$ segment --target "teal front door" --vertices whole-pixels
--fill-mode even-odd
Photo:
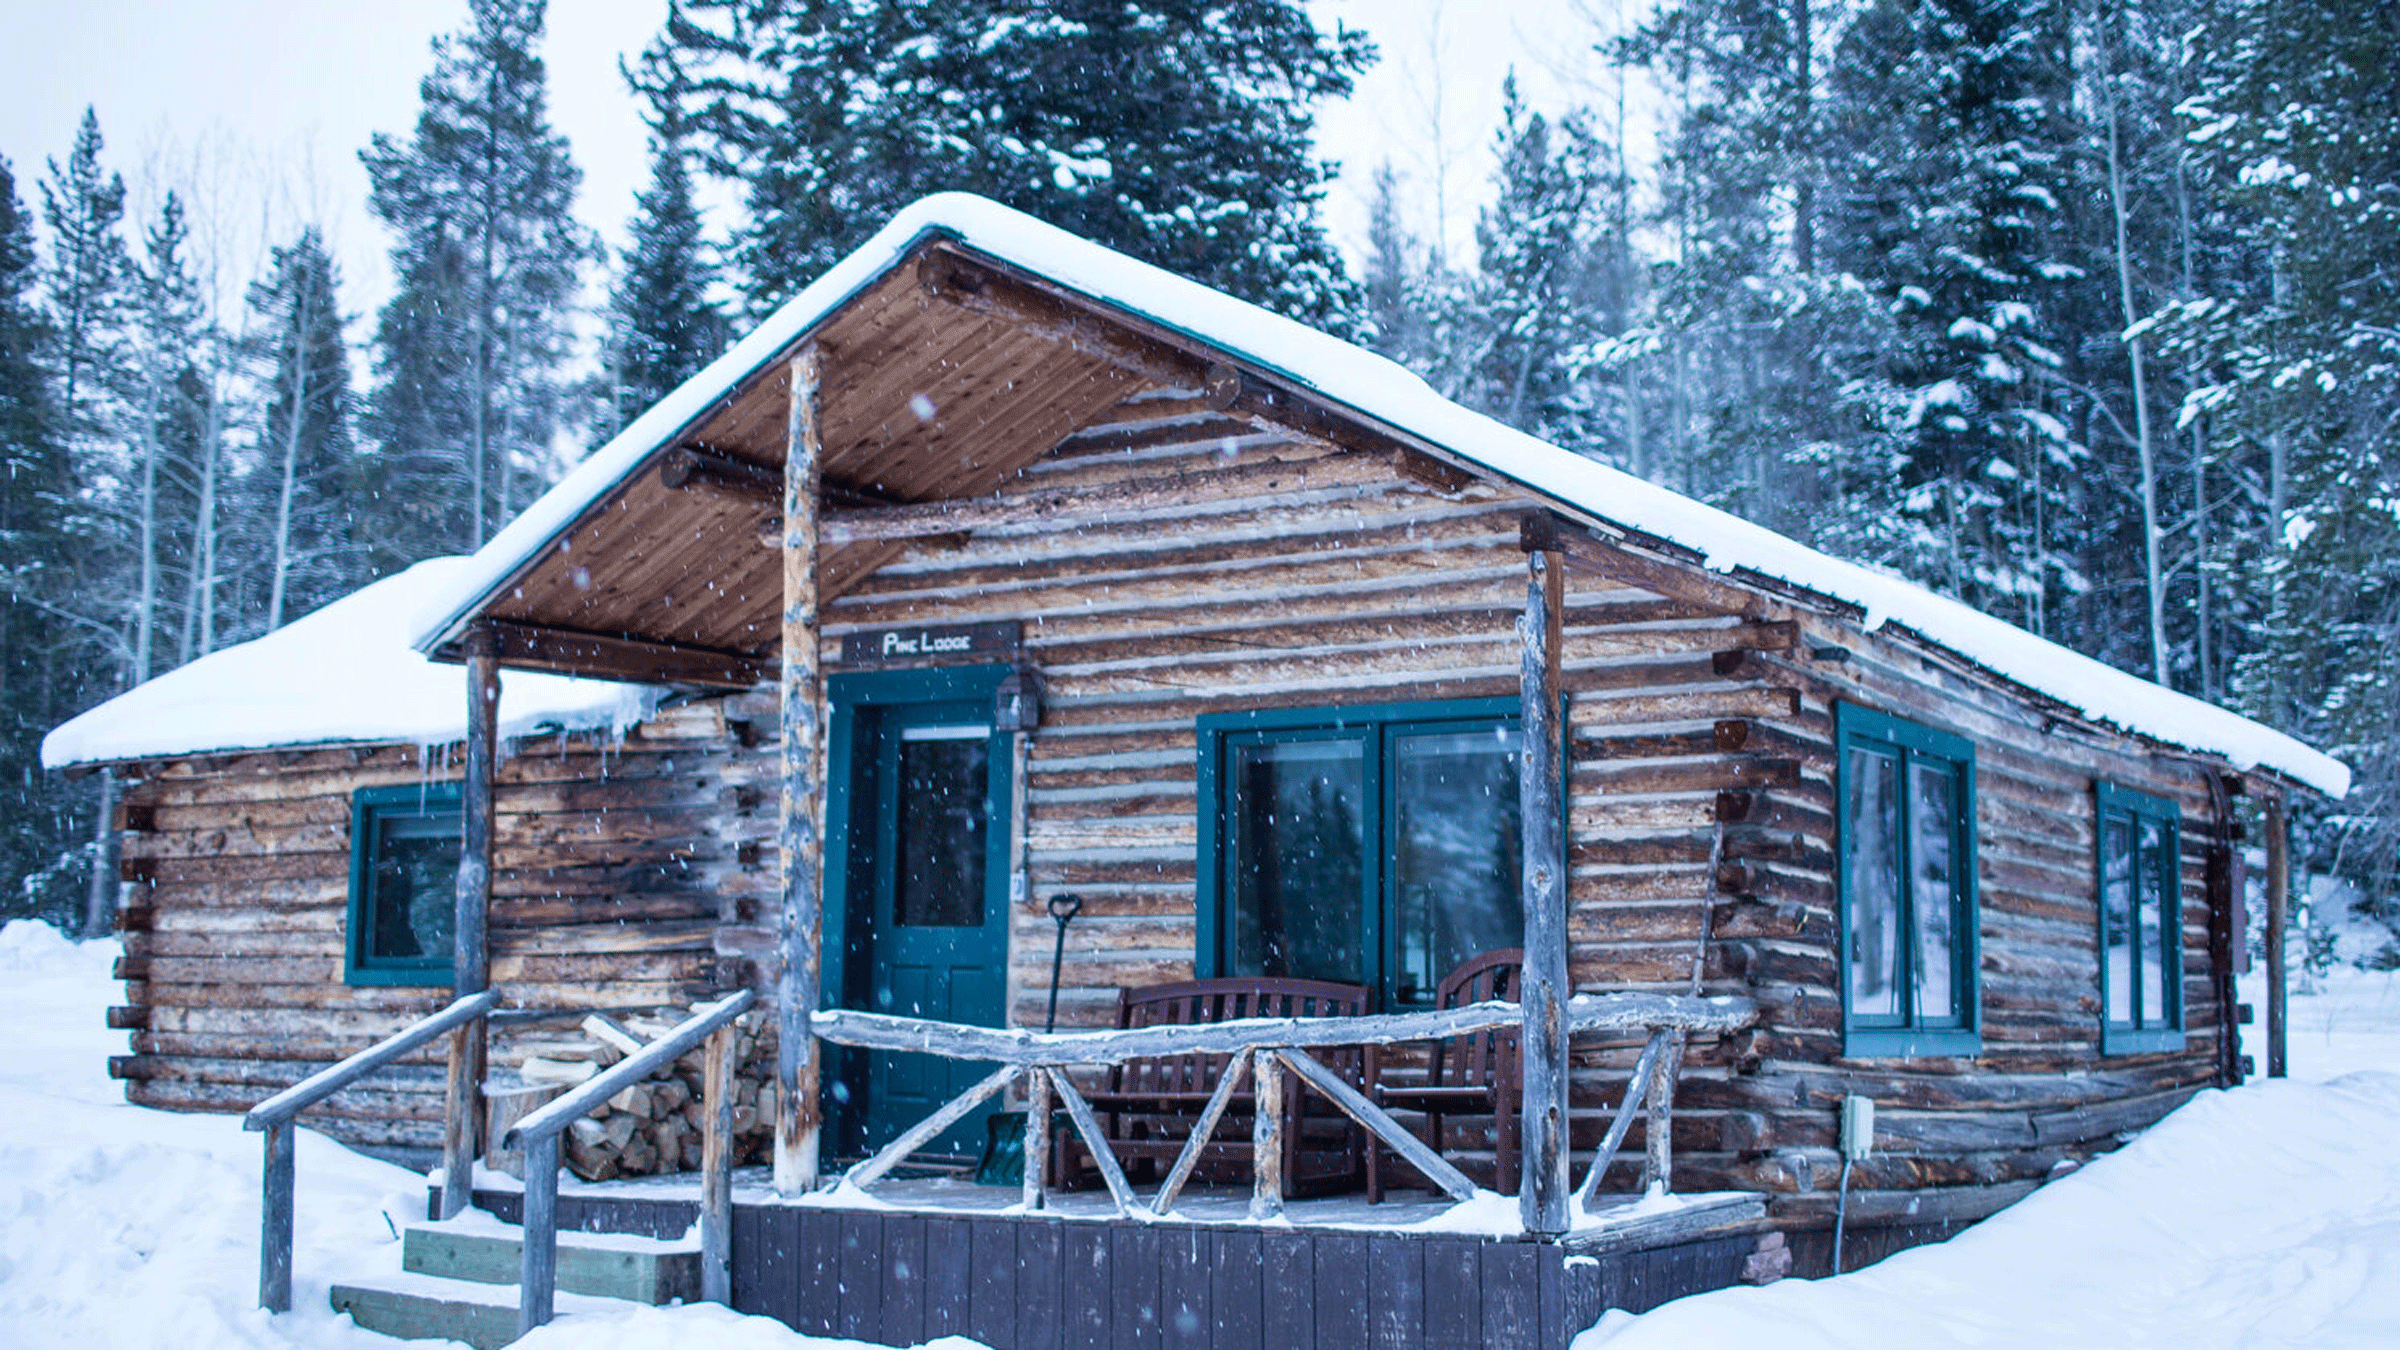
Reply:
[[[990,698],[931,700],[922,695],[959,691],[912,681],[896,687],[919,700],[858,702],[846,709],[853,774],[847,812],[847,1003],[869,1011],[965,1024],[1000,1025],[1005,1016],[1009,771],[1006,737],[993,734]],[[916,1054],[874,1053],[854,1058],[847,1086],[863,1099],[848,1103],[853,1148],[871,1152],[989,1074],[992,1065]],[[983,1145],[985,1112],[960,1121],[924,1151],[971,1158]]]

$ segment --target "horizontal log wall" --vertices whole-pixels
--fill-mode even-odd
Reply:
[[[1703,572],[1576,541],[1564,633],[1570,740],[1570,958],[1579,989],[1682,992],[1699,958],[1707,991],[1754,995],[1766,1012],[1757,1030],[1694,1042],[1676,1099],[1677,1186],[1766,1189],[1800,1221],[1830,1204],[1836,1102],[1847,1091],[1878,1099],[1883,1153],[1859,1168],[1854,1218],[1904,1190],[1920,1221],[1969,1216],[2170,1109],[2216,1073],[2217,999],[2200,865],[2212,810],[2199,764],[2049,720],[2027,700],[1888,637],[1771,600]],[[1195,717],[1214,711],[1516,695],[1522,498],[1488,486],[1360,468],[1360,456],[1218,418],[1188,399],[1129,404],[1025,472],[1011,489],[1096,488],[1177,473],[1262,468],[1259,491],[1107,524],[1005,528],[915,543],[825,608],[827,660],[850,630],[1015,619],[1047,681],[1046,713],[1028,748],[1026,847],[1030,884],[1011,915],[1012,1019],[1043,1017],[1056,893],[1085,899],[1066,946],[1060,1024],[1106,1025],[1119,987],[1188,978],[1194,963],[1197,822]],[[420,779],[415,751],[385,748],[175,761],[128,791],[127,869],[149,880],[128,920],[129,1094],[139,1103],[238,1109],[436,1006],[434,993],[340,985],[351,789]],[[773,978],[775,700],[751,693],[684,703],[614,743],[546,739],[502,761],[494,980],[514,1002],[565,1008],[654,1006]],[[1976,1060],[1842,1060],[1835,957],[1832,702],[1848,698],[1967,736],[1977,746],[1986,1054]],[[2182,1054],[2099,1057],[2090,785],[2097,775],[2183,804],[2186,1048]],[[438,1067],[429,1059],[328,1104],[325,1124],[362,1143],[428,1144],[438,1132]],[[1591,1148],[1639,1048],[1634,1041],[1577,1043],[1575,1144]]]
[[[1052,935],[1047,899],[1071,891],[1085,901],[1066,942],[1060,1023],[1098,1026],[1112,1019],[1118,987],[1190,978],[1194,964],[1197,825],[1195,719],[1208,712],[1516,695],[1524,562],[1517,535],[1524,500],[1480,485],[1458,491],[1351,464],[1367,457],[1267,435],[1202,414],[1163,424],[1093,428],[1024,474],[1023,488],[1092,487],[1160,475],[1284,463],[1300,486],[1219,500],[1176,517],[1058,529],[986,530],[962,545],[914,550],[827,607],[829,633],[907,623],[1018,620],[1047,683],[1045,717],[1029,748],[1027,847],[1031,887],[1013,915],[1014,1018],[1035,1023],[1044,1015]],[[1688,975],[1700,918],[1685,883],[1706,873],[1706,845],[1686,846],[1720,791],[1752,780],[1756,766],[1598,760],[1594,714],[1578,711],[1575,970],[1585,988],[1668,987]],[[1679,731],[1776,704],[1712,674],[1715,653],[1789,637],[1789,627],[1764,631],[1632,585],[1573,578],[1564,635],[1567,686],[1622,726]],[[1650,827],[1614,832],[1600,824],[1603,797],[1637,793],[1676,842],[1645,849]]]
[[[161,765],[126,792],[124,866],[130,880],[123,968],[132,1053],[112,1063],[134,1103],[174,1109],[239,1110],[445,1004],[447,988],[345,986],[343,976],[354,789],[455,779],[458,769],[437,751],[426,765],[415,748],[390,746],[186,759]],[[739,701],[712,700],[669,709],[622,737],[549,737],[517,746],[499,765],[491,942],[493,983],[515,1009],[646,1009],[706,996],[721,985],[715,934],[746,905],[741,838],[760,813],[728,714]],[[351,1143],[390,1149],[430,1148],[440,1141],[442,1075],[439,1045],[310,1111],[307,1122]]]
[[[1677,1184],[1776,1192],[1776,1212],[1800,1222],[1831,1218],[1839,1098],[1850,1092],[1878,1101],[1878,1154],[1856,1168],[1852,1223],[1974,1219],[2067,1164],[2114,1147],[2118,1133],[2149,1124],[2219,1077],[2218,1038],[2228,1016],[2211,961],[2204,855],[2217,825],[2206,764],[2063,718],[1910,642],[1762,601],[1751,604],[1751,623],[1797,622],[1793,639],[1717,664],[1740,687],[1786,699],[1786,708],[1755,713],[1738,736],[1779,768],[1717,798],[1725,835],[1708,975],[1710,992],[1748,992],[1763,1008],[1759,1027],[1697,1050],[1676,1100]],[[1983,1053],[1977,1058],[1843,1059],[1835,877],[1833,704],[1850,701],[1961,735],[1975,745]],[[2183,995],[2188,1037],[2180,1053],[2101,1056],[2093,783],[2100,778],[2173,800],[2181,807]],[[1608,550],[1586,546],[1595,566],[1608,566]]]

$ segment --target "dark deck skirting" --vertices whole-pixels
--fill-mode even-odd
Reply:
[[[1000,1350],[1560,1350],[1611,1307],[1640,1312],[1680,1296],[1736,1284],[1760,1239],[1755,1231],[1688,1239],[1667,1245],[1581,1252],[1575,1245],[1471,1235],[1238,1227],[1187,1223],[949,1214],[737,1203],[733,1231],[733,1306],[740,1312],[772,1316],[799,1331],[907,1346],[947,1334],[964,1335]],[[677,1237],[696,1219],[696,1204],[676,1198],[563,1195],[558,1199],[561,1228]],[[515,1191],[477,1191],[476,1204],[513,1223],[521,1200]]]

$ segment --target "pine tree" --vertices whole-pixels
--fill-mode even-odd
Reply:
[[[103,417],[97,387],[114,359],[123,287],[131,266],[120,231],[126,191],[121,176],[101,169],[99,158],[104,144],[95,111],[87,107],[66,165],[49,160],[49,175],[41,187],[45,219],[54,238],[48,290],[55,319],[56,367],[60,385],[60,406],[69,438],[98,434]]]
[[[2064,237],[2068,86],[2064,14],[2052,0],[1876,0],[1848,27],[1833,82],[1835,127],[1828,139],[1834,201],[1821,204],[1819,251],[1889,305],[1898,329],[1884,371],[1908,402],[1895,427],[1907,447],[1885,559],[1977,605],[2042,630],[2049,594],[2080,582],[2053,546],[2066,484],[2081,470],[2081,442],[2070,435],[2054,375],[2064,363],[2053,300],[2078,275]]]
[[[264,538],[255,542],[267,570],[264,627],[270,631],[366,581],[358,538],[352,528],[354,496],[364,487],[352,432],[354,405],[335,265],[317,228],[309,227],[292,243],[275,249],[268,275],[250,286],[248,303],[263,325],[256,352],[267,369],[267,402],[260,430],[262,488],[253,524],[265,523]]]
[[[1423,370],[1428,327],[1422,291],[1426,268],[1418,262],[1418,249],[1401,220],[1398,177],[1388,160],[1373,174],[1366,256],[1360,290],[1363,337],[1378,351],[1413,369]]]
[[[2237,672],[2234,690],[2253,712],[2319,743],[2361,769],[2339,818],[2313,822],[2313,860],[2364,881],[2383,905],[2400,887],[2400,761],[2391,752],[2400,717],[2400,511],[2400,278],[2391,270],[2389,241],[2400,234],[2400,64],[2395,64],[2389,6],[2362,0],[2298,7],[2239,0],[2208,35],[2209,67],[2186,111],[2210,184],[2247,219],[2255,275],[2161,312],[2167,356],[2205,368],[2209,381],[2187,398],[2183,411],[2257,447],[2266,509],[2263,622]]]
[[[690,85],[671,51],[655,48],[645,59],[643,84],[655,91],[651,127],[652,180],[638,200],[621,277],[611,294],[602,374],[607,431],[612,433],[694,374],[724,349],[730,328],[711,295],[720,279],[708,252],[690,170],[685,105]]]
[[[1313,156],[1311,136],[1316,101],[1344,95],[1373,53],[1359,33],[1320,34],[1294,0],[926,0],[911,4],[858,4],[845,0],[689,0],[659,41],[695,61],[698,143],[716,169],[747,184],[751,220],[734,245],[752,307],[763,310],[787,298],[912,199],[947,188],[977,192],[1140,258],[1304,319],[1343,319],[1355,304],[1341,262],[1319,226],[1318,205],[1333,169]]]
[[[1596,240],[1615,168],[1583,114],[1573,112],[1554,120],[1524,107],[1512,75],[1504,85],[1495,200],[1481,212],[1477,228],[1479,278],[1472,290],[1478,336],[1470,348],[1473,371],[1466,400],[1496,418],[1572,449],[1598,449],[1609,425],[1582,376],[1582,356],[1603,334],[1598,321],[1614,307],[1604,291],[1605,274]]]
[[[189,228],[180,198],[170,190],[144,240],[144,260],[130,281],[128,301],[133,317],[118,374],[125,400],[125,489],[117,493],[114,538],[123,545],[112,554],[130,555],[128,565],[109,558],[111,569],[133,580],[121,624],[127,631],[125,684],[142,683],[162,668],[157,656],[161,640],[174,643],[172,666],[190,658],[197,625],[198,578],[202,575],[201,537],[213,527],[215,501],[202,492],[209,468],[212,392],[197,364],[211,338],[197,283],[186,256]]]
[[[1648,277],[1620,261],[1622,305],[1642,320],[1614,325],[1627,334],[1612,347],[1623,427],[1621,456],[1628,467],[1838,553],[1881,557],[1890,550],[1893,392],[1878,367],[1892,330],[1882,306],[1855,279],[1824,266],[1819,244],[1827,190],[1826,87],[1819,48],[1834,46],[1848,10],[1803,0],[1679,0],[1609,51],[1615,61],[1647,65],[1668,96],[1651,236],[1664,246]],[[1618,193],[1619,254],[1630,254],[1631,193]]]
[[[406,141],[379,133],[362,156],[371,180],[370,208],[395,236],[396,293],[383,310],[377,332],[379,382],[370,413],[378,444],[371,538],[378,572],[443,550],[472,549],[535,487],[550,474],[560,409],[559,366],[568,342],[567,316],[591,242],[570,213],[579,178],[563,139],[547,124],[545,67],[534,51],[543,31],[544,0],[471,0],[468,30],[436,40],[434,70],[420,83],[421,113]]]
[[[71,483],[60,442],[50,377],[40,355],[51,346],[52,330],[34,295],[40,268],[32,225],[17,194],[12,167],[0,157],[0,575],[6,575],[12,590],[22,582],[21,573],[53,548],[36,542]],[[8,663],[0,661],[0,704],[11,681]],[[4,646],[12,657],[21,649],[13,637]]]
[[[40,738],[72,709],[73,685],[58,677],[81,637],[50,605],[73,546],[63,520],[72,486],[53,378],[42,354],[55,351],[52,330],[34,295],[40,269],[32,223],[17,192],[12,167],[0,158],[0,878],[12,883],[0,897],[0,914],[37,913],[60,919],[70,912],[71,896],[58,875],[78,836],[73,808],[45,780],[37,761]]]

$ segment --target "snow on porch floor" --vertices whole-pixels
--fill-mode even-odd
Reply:
[[[1248,1187],[1187,1185],[1173,1211],[1155,1221],[1213,1226],[1271,1226],[1282,1229],[1478,1234],[1505,1238],[1520,1235],[1517,1198],[1483,1190],[1464,1203],[1422,1190],[1390,1189],[1381,1203],[1369,1204],[1363,1194],[1286,1200],[1282,1219],[1261,1224],[1249,1218]],[[806,1197],[786,1198],[774,1194],[767,1167],[737,1168],[732,1188],[736,1205],[826,1207],[969,1216],[1024,1214],[1019,1187],[982,1185],[949,1176],[887,1177],[865,1191],[844,1184]],[[1662,1196],[1604,1195],[1587,1211],[1577,1212],[1570,1237],[1626,1239],[1648,1225],[1679,1230],[1764,1217],[1764,1197],[1751,1192],[1720,1192]],[[697,1174],[681,1173],[590,1183],[564,1174],[559,1194],[591,1199],[698,1203],[700,1190]],[[1108,1221],[1120,1218],[1105,1189],[1051,1191],[1041,1215],[1071,1220]],[[477,1190],[520,1191],[516,1178],[478,1168]],[[1142,1217],[1155,1187],[1136,1187]]]

